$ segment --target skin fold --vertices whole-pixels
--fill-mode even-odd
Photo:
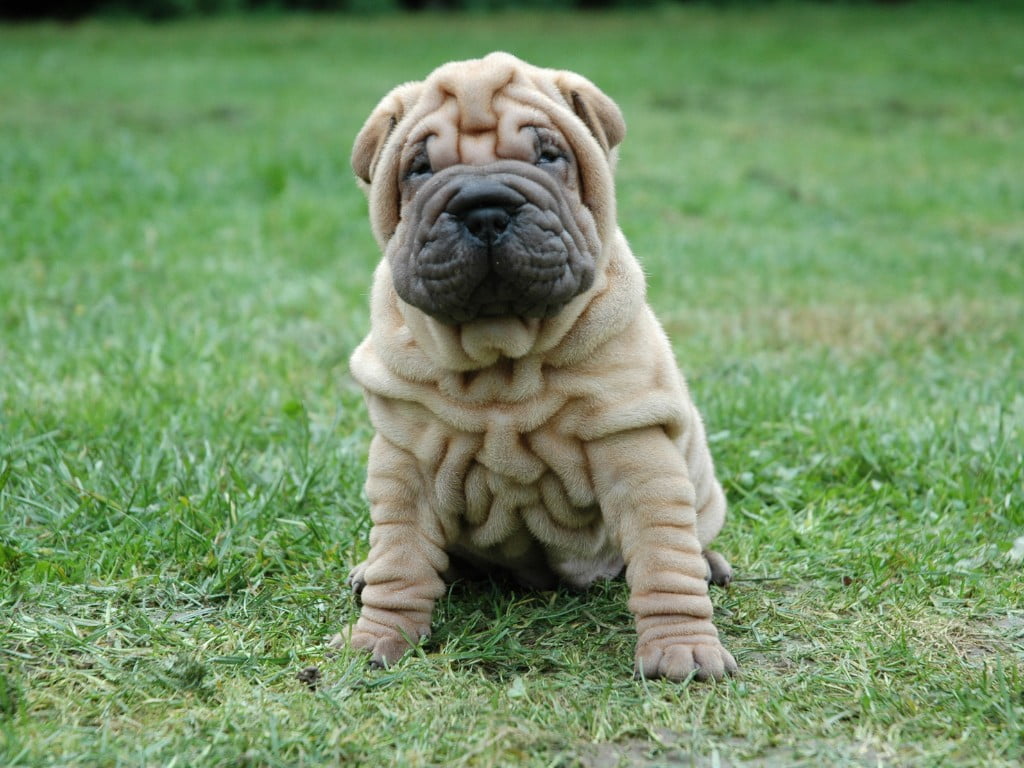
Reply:
[[[374,276],[370,334],[351,356],[351,371],[363,389],[376,434],[371,444],[366,487],[373,524],[368,557],[349,576],[363,603],[359,620],[336,640],[369,651],[375,664],[389,665],[430,632],[431,615],[453,558],[507,571],[524,584],[545,589],[560,583],[579,588],[625,571],[637,632],[635,672],[649,678],[720,678],[737,670],[713,623],[707,582],[727,585],[732,573],[725,558],[707,548],[724,524],[726,507],[701,422],[663,331],[646,302],[643,274],[616,222],[613,170],[625,127],[619,108],[590,82],[572,73],[533,67],[506,53],[444,65],[425,80],[396,87],[374,110],[356,140],[352,161],[370,202],[371,224],[384,256]]]

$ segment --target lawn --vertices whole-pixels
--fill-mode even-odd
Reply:
[[[242,766],[623,766],[1019,765],[1024,755],[1024,15],[1011,5],[665,7],[628,14],[218,19],[151,26],[119,21],[0,28],[0,765]],[[586,74],[622,105],[629,127],[618,170],[620,221],[649,278],[650,295],[703,412],[732,512],[718,544],[738,573],[731,589],[713,591],[720,630],[743,670],[726,683],[682,685],[632,680],[633,631],[622,582],[581,595],[458,582],[438,607],[429,644],[389,670],[370,670],[361,656],[328,654],[324,641],[357,614],[343,576],[367,551],[368,514],[361,488],[371,428],[345,359],[368,328],[368,285],[377,254],[347,154],[363,118],[393,84],[423,76],[438,63],[498,49]],[[321,676],[314,691],[298,674],[313,665]]]

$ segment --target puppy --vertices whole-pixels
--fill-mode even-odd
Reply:
[[[429,632],[434,601],[446,592],[443,578],[453,557],[509,572],[524,584],[544,588],[560,582],[579,589],[625,571],[637,632],[635,674],[650,678],[720,678],[737,670],[713,623],[707,582],[727,584],[732,572],[724,557],[706,548],[723,526],[726,504],[714,471],[703,426],[662,329],[646,303],[644,277],[616,222],[613,167],[626,128],[618,106],[588,80],[569,72],[537,68],[505,53],[494,53],[482,59],[445,64],[422,81],[398,86],[373,111],[355,141],[351,163],[369,198],[371,225],[384,257],[375,273],[371,303],[371,332],[351,357],[351,371],[363,389],[373,427],[366,488],[372,516],[369,556],[349,576],[363,603],[359,620],[340,641],[370,652],[374,664],[389,665]]]

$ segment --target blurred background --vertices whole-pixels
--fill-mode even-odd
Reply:
[[[715,757],[677,764],[754,764],[1020,766],[1024,619],[1019,540],[1024,532],[1024,16],[1020,2],[551,3],[184,0],[1,3],[0,68],[0,765],[572,765],[583,749],[638,738]],[[515,595],[499,588],[454,592],[437,613],[435,642],[396,673],[367,674],[361,659],[326,659],[323,641],[355,615],[343,574],[366,553],[368,514],[362,487],[371,425],[345,361],[367,330],[369,281],[380,257],[348,159],[354,136],[374,106],[395,84],[422,78],[441,63],[498,50],[587,76],[621,106],[628,126],[616,169],[619,221],[648,277],[649,300],[667,331],[705,420],[731,516],[718,542],[739,575],[729,591],[714,594],[720,630],[745,671],[736,684],[712,689],[641,687],[631,681],[632,636],[621,582],[586,596]],[[294,673],[319,662],[336,688],[314,698]]]
[[[651,6],[656,0],[44,0],[40,3],[29,0],[3,0],[0,4],[0,16],[8,18],[47,18],[76,19],[92,14],[135,16],[152,19],[164,19],[192,15],[205,15],[221,13],[297,11],[318,12],[378,12],[432,10],[456,10],[481,11],[519,9],[563,10],[619,7],[623,8]]]

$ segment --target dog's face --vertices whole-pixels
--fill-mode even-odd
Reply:
[[[479,163],[467,162],[469,153],[447,151],[437,146],[443,142],[433,135],[407,146],[401,185],[404,236],[393,240],[388,252],[396,291],[403,300],[445,323],[462,323],[482,317],[544,317],[556,313],[572,298],[589,288],[593,280],[596,236],[592,216],[580,206],[573,155],[561,135],[548,128],[521,125],[507,141],[493,134],[487,137],[493,149],[473,155],[494,155]]]
[[[450,325],[497,317],[543,318],[556,314],[566,303],[591,288],[609,218],[613,218],[610,152],[625,130],[616,105],[579,76],[532,67],[506,54],[493,54],[484,59],[445,65],[423,82],[399,87],[380,104],[357,139],[352,165],[369,188],[374,225],[390,267],[394,287],[401,299],[437,320]]]

